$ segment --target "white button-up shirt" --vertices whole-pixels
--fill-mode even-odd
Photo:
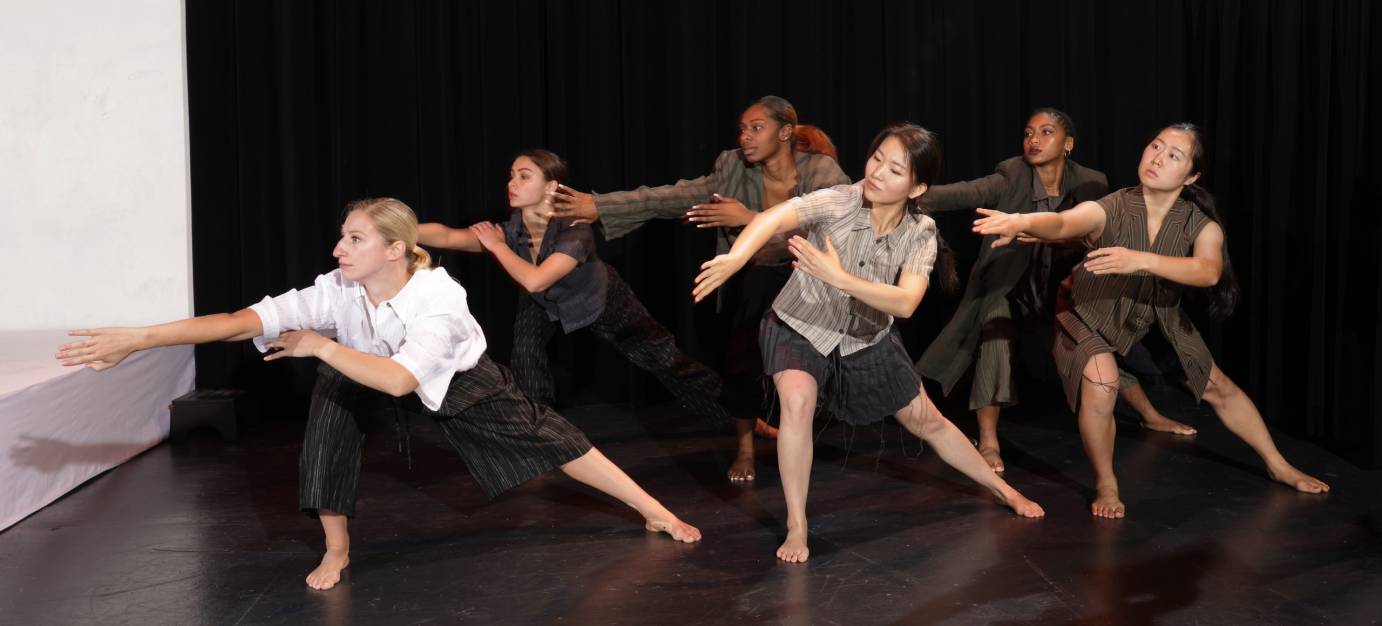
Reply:
[[[454,374],[474,367],[487,347],[482,330],[468,310],[465,289],[451,278],[443,268],[417,270],[397,295],[375,307],[369,302],[363,286],[344,277],[339,270],[318,276],[313,286],[264,299],[250,307],[261,319],[264,334],[253,341],[261,352],[267,351],[265,342],[276,338],[286,330],[314,330],[335,338],[342,345],[361,352],[391,358],[409,371],[418,382],[416,393],[428,409],[439,410]]]

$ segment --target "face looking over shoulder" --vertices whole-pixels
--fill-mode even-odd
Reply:
[[[793,138],[791,126],[785,126],[777,121],[766,106],[759,104],[755,104],[746,109],[742,115],[739,125],[738,141],[742,157],[750,163],[759,163],[774,155],[781,149],[790,149],[789,143]]]
[[[514,161],[511,167],[508,184],[508,199],[510,207],[518,209],[535,206],[547,201],[548,195],[558,187],[558,181],[547,180],[543,171],[532,158],[525,156],[519,156]]]

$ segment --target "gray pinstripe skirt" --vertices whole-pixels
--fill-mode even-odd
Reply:
[[[584,434],[549,407],[529,400],[517,389],[508,370],[490,360],[486,354],[472,369],[454,374],[440,411],[423,411],[434,419],[487,495],[492,498],[513,487],[584,455],[593,447]],[[353,517],[358,490],[364,433],[362,427],[370,412],[393,405],[390,397],[353,382],[333,368],[322,363],[313,393],[300,460],[300,507],[311,515],[324,508]]]
[[[770,376],[785,370],[801,370],[811,375],[816,381],[818,390],[817,404],[848,424],[861,425],[876,423],[904,408],[921,393],[921,381],[895,327],[882,341],[846,356],[841,356],[838,348],[828,356],[820,354],[808,340],[783,322],[770,309],[761,322],[759,338],[766,374]]]

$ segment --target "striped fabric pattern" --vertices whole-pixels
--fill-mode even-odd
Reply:
[[[732,420],[730,413],[719,401],[723,384],[720,376],[686,354],[678,347],[672,334],[654,319],[612,267],[604,264],[608,278],[603,314],[586,328],[623,354],[634,365],[654,375],[665,388],[674,395],[684,408],[707,424],[729,424]],[[532,398],[551,404],[555,396],[547,353],[547,345],[555,333],[558,323],[548,319],[539,308],[529,302],[521,305],[514,327],[514,347],[511,361],[520,387]]]
[[[847,272],[873,282],[895,285],[903,272],[929,277],[937,254],[937,227],[929,216],[907,212],[897,227],[881,237],[874,234],[870,220],[870,210],[863,206],[862,184],[856,184],[829,188],[790,200],[787,204],[796,210],[800,227],[806,230],[808,240],[819,249],[824,250],[827,236],[833,243]],[[773,309],[784,322],[803,336],[824,356],[838,348],[843,356],[883,341],[892,325],[892,316],[855,300],[844,292],[798,270],[793,273],[773,304]]]
[[[1155,324],[1175,351],[1186,376],[1186,385],[1197,399],[1201,398],[1208,381],[1213,358],[1198,332],[1179,307],[1184,286],[1143,272],[1129,275],[1093,275],[1080,264],[1072,274],[1070,287],[1057,306],[1058,337],[1053,351],[1070,406],[1076,410],[1085,363],[1095,354],[1115,352],[1124,356]],[[1092,248],[1120,247],[1167,256],[1187,257],[1192,255],[1194,239],[1211,219],[1191,203],[1178,198],[1165,217],[1154,242],[1149,240],[1146,206],[1140,186],[1115,191],[1097,202],[1106,211],[1106,224],[1099,240],[1092,242]]]
[[[599,223],[607,239],[614,239],[628,234],[650,219],[679,219],[693,205],[708,202],[711,194],[717,193],[727,198],[738,200],[751,211],[760,212],[768,208],[763,206],[763,175],[761,167],[750,166],[737,149],[723,151],[716,160],[711,174],[659,187],[640,187],[635,190],[594,194],[600,216]],[[797,196],[821,189],[850,183],[849,179],[834,159],[820,154],[797,152],[794,157],[798,180],[792,195]],[[742,228],[721,229],[717,242],[718,254],[726,253]]]
[[[581,456],[593,447],[583,433],[547,406],[533,402],[520,393],[508,371],[483,355],[473,368],[453,375],[440,411],[428,411],[470,470],[476,481],[490,498]],[[390,397],[353,382],[334,369],[322,363],[313,393],[300,459],[300,509],[312,513],[324,508],[353,517],[358,490],[363,442],[370,413],[391,406]]]

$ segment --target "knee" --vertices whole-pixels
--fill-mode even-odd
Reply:
[[[936,410],[932,410],[929,404],[925,401],[924,396],[918,396],[910,405],[897,415],[900,420],[906,422],[912,431],[924,439],[940,433],[948,425],[948,420]]]
[[[1221,407],[1231,400],[1243,394],[1242,390],[1226,376],[1216,370],[1209,377],[1202,399],[1216,409]]]
[[[795,392],[780,394],[781,410],[781,418],[784,423],[809,423],[813,417],[815,398],[805,393]]]

